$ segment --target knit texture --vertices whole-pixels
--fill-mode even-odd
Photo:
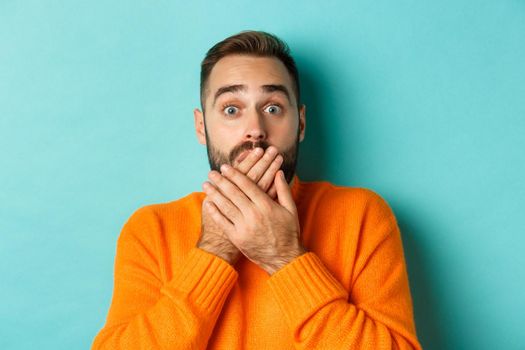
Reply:
[[[113,296],[105,324],[94,340],[92,349],[363,349],[421,349],[416,334],[408,279],[399,228],[392,210],[380,196],[368,189],[336,186],[326,182],[302,182],[295,175],[292,192],[299,214],[302,243],[308,252],[295,259],[271,276],[243,256],[233,267],[221,259],[196,247],[201,228],[201,207],[205,194],[199,191],[172,202],[145,206],[136,211],[125,224],[118,239],[115,263]]]

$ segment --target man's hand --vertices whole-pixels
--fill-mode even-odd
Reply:
[[[232,265],[234,265],[240,256],[239,250],[232,244],[223,230],[214,220],[207,204],[209,199],[206,197],[203,202],[202,209],[201,236],[197,244],[198,247],[221,258]]]
[[[276,198],[276,192],[273,180],[282,163],[283,158],[278,153],[277,149],[271,146],[265,152],[260,148],[255,149],[236,167],[238,171],[244,174],[255,183],[272,198]],[[197,245],[198,247],[215,255],[225,260],[233,265],[238,259],[241,253],[231,242],[225,233],[222,227],[215,222],[212,217],[210,208],[207,204],[210,198],[206,197],[203,202],[202,211],[202,231],[200,239]]]
[[[220,225],[231,242],[248,258],[265,270],[271,275],[292,260],[306,252],[299,240],[300,230],[297,210],[289,187],[281,170],[277,172],[274,180],[278,202],[274,201],[246,176],[237,170],[227,165],[221,168],[222,174],[215,171],[210,172],[209,177],[213,184],[206,182],[203,187],[209,199],[205,204],[215,222]]]
[[[267,192],[272,199],[276,199],[276,191],[274,182],[274,178],[283,161],[283,157],[279,155],[276,147],[270,146],[263,155],[263,150],[259,148],[254,149],[239,165],[236,169],[249,178],[260,187],[262,191]],[[262,154],[263,156],[259,161],[259,159]]]

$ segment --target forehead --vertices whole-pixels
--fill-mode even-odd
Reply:
[[[274,57],[259,57],[244,55],[229,55],[218,61],[213,68],[210,74],[208,82],[208,97],[223,86],[232,85],[246,85],[248,89],[258,89],[260,86],[273,84],[286,86],[291,93],[293,94],[291,77],[283,63],[278,59]]]

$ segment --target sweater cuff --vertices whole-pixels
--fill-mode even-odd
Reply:
[[[348,293],[344,288],[332,275],[314,253],[308,252],[295,259],[275,273],[268,279],[268,283],[278,304],[286,317],[291,324],[299,323],[304,321],[321,308],[332,301],[338,299],[348,300]]]
[[[173,299],[177,300],[182,297],[189,301],[191,304],[207,313],[212,314],[219,313],[231,289],[235,284],[238,274],[232,266],[222,259],[199,248],[193,247],[190,251],[180,270],[174,275],[172,280],[167,283],[161,290],[162,293]]]

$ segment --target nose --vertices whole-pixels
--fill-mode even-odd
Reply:
[[[245,135],[245,139],[251,141],[255,142],[257,141],[266,140],[267,136],[266,128],[265,128],[263,116],[256,112],[252,112],[249,116],[248,115]]]

